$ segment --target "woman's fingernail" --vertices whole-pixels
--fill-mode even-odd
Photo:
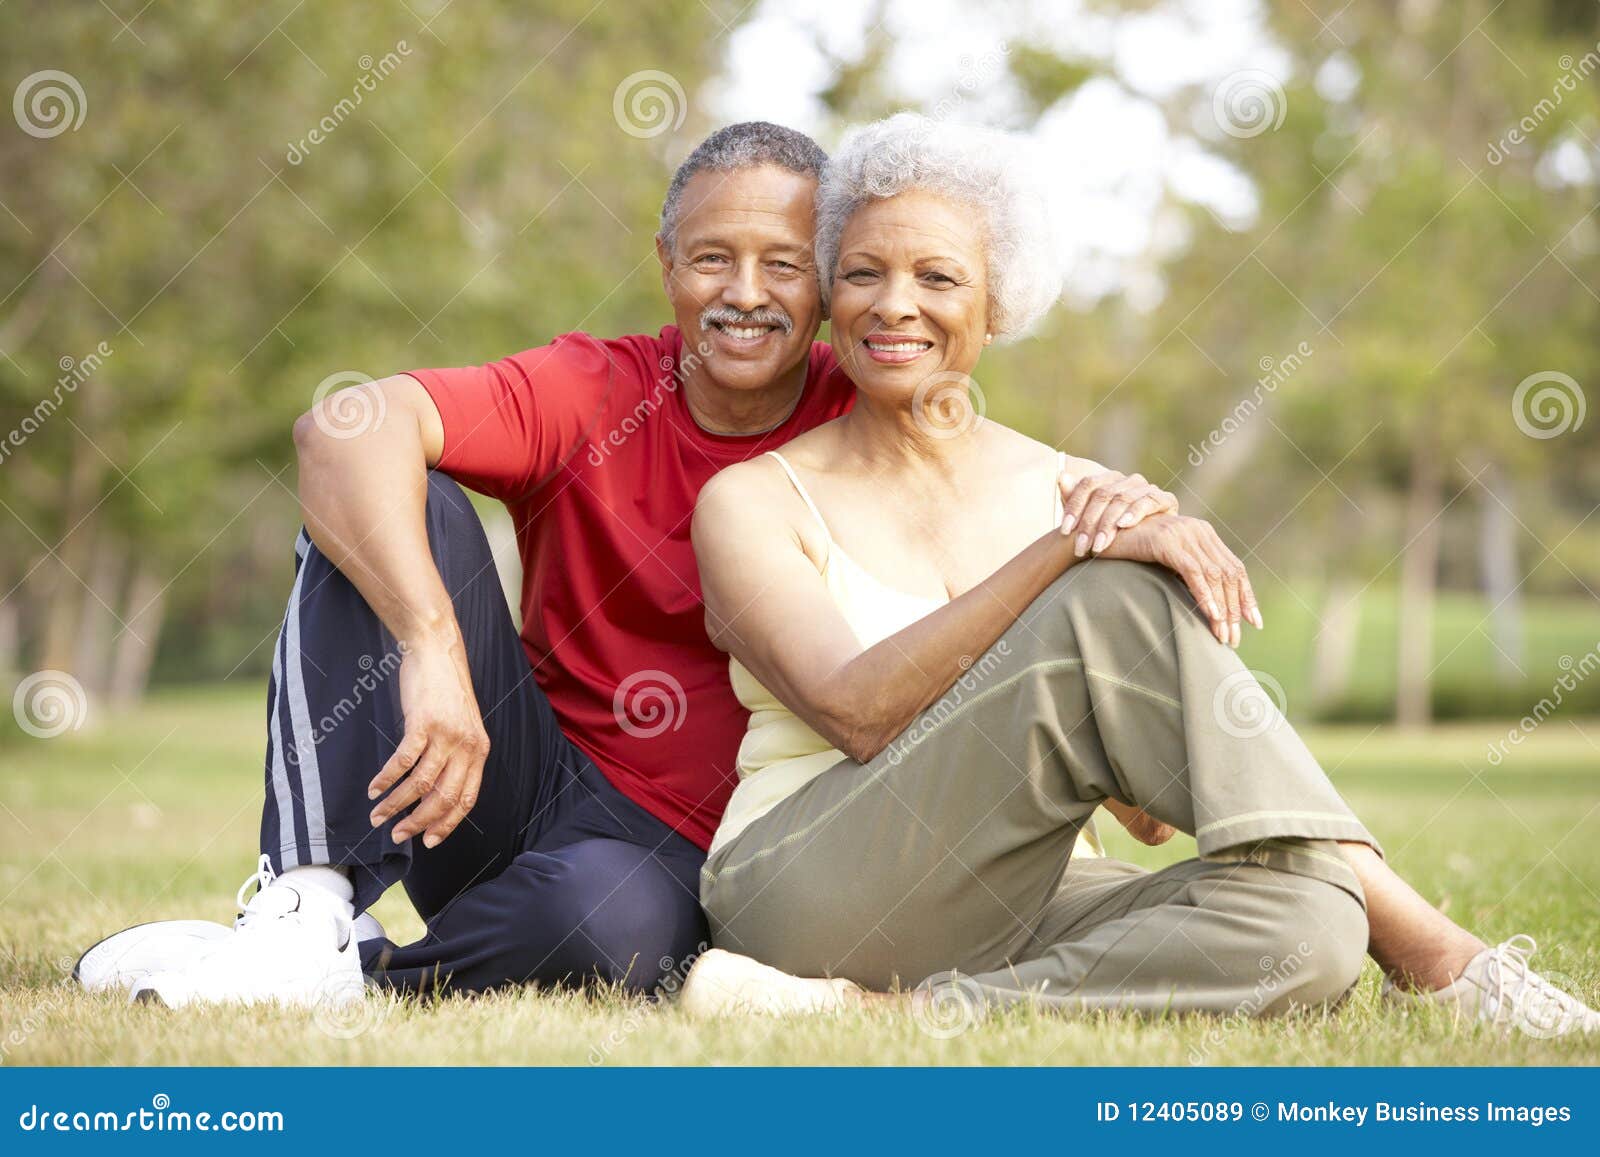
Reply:
[[[1110,536],[1107,532],[1102,531],[1095,538],[1092,549],[1094,553],[1098,553],[1104,549],[1109,544]]]
[[[1221,616],[1218,606],[1213,602],[1208,602],[1207,607],[1208,615],[1214,620],[1220,620]]]
[[[1089,541],[1087,534],[1080,534],[1076,541],[1075,555],[1080,558],[1084,556],[1088,549]]]
[[[1070,534],[1077,521],[1077,515],[1068,514],[1063,521],[1061,528],[1061,533],[1066,536]]]
[[[1259,629],[1264,629],[1264,624],[1262,616],[1259,609],[1252,609],[1251,615],[1253,624]]]
[[[423,838],[424,847],[431,849],[437,846],[441,840],[436,834],[430,833]]]
[[[1128,512],[1118,520],[1117,525],[1122,528],[1126,528],[1133,525],[1136,517],[1132,512]]]
[[[369,786],[368,793],[369,800],[374,800],[378,798],[381,793],[377,787],[373,786]]]

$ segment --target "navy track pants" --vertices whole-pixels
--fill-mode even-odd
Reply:
[[[394,822],[372,829],[367,785],[404,735],[399,702],[400,647],[363,598],[302,531],[296,544],[296,577],[274,655],[268,697],[268,738],[261,848],[278,872],[309,863],[347,867],[360,913],[399,880],[428,926],[424,939],[402,947],[384,939],[363,945],[363,968],[379,983],[406,992],[476,992],[520,983],[581,984],[597,980],[648,993],[684,970],[709,939],[697,894],[703,851],[618,791],[564,734],[534,675],[510,616],[483,528],[460,486],[437,472],[428,481],[427,528],[431,552],[451,596],[464,638],[474,688],[491,745],[477,804],[449,838],[430,851],[416,836],[397,846],[389,836]]]

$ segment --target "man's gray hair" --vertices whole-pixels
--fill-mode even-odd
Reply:
[[[937,122],[919,114],[903,113],[852,130],[829,162],[819,187],[816,250],[824,303],[829,302],[843,231],[849,218],[866,203],[921,189],[974,208],[984,224],[991,330],[1010,340],[1024,335],[1054,304],[1062,289],[1062,271],[1043,182],[1015,136],[995,130]]]
[[[684,187],[693,176],[704,171],[728,172],[765,165],[774,165],[792,172],[820,179],[827,160],[827,154],[805,133],[764,121],[733,123],[717,130],[703,140],[677,169],[669,185],[661,212],[660,233],[669,249],[673,245],[677,231]]]

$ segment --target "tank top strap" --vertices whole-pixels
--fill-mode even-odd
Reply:
[[[766,453],[777,461],[819,526],[830,548],[833,543],[826,523],[819,510],[795,471],[782,454],[774,450]]]
[[[1053,510],[1052,523],[1053,527],[1059,527],[1064,516],[1064,506],[1059,479],[1066,468],[1067,455],[1064,450],[1057,454],[1057,469],[1052,488],[1053,498],[1052,506]]]

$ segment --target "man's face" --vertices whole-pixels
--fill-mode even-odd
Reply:
[[[700,371],[713,385],[732,390],[759,390],[773,386],[803,364],[823,318],[813,250],[815,179],[774,166],[762,166],[730,172],[701,171],[684,186],[677,235],[670,251],[657,241],[665,289],[687,346],[707,348]]]

